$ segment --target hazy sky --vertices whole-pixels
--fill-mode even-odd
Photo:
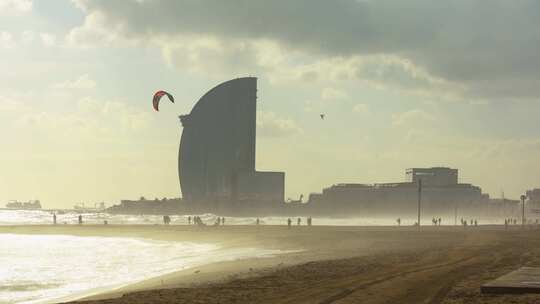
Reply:
[[[188,113],[200,96],[222,81],[243,76],[259,76],[257,159],[258,170],[286,170],[286,197],[317,192],[333,183],[350,182],[366,183],[403,181],[406,167],[449,166],[460,169],[460,181],[477,185],[492,196],[518,197],[523,191],[540,185],[540,1],[473,0],[441,1],[425,0],[299,0],[277,1],[249,0],[219,0],[57,1],[0,0],[0,205],[11,199],[41,199],[45,207],[71,207],[74,203],[117,202],[123,198],[180,196],[177,172],[177,157],[181,128],[176,115]],[[159,114],[151,110],[151,95],[160,88],[174,94],[177,104],[164,104]],[[318,113],[327,113],[322,122]]]

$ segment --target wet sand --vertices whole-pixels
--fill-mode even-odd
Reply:
[[[152,279],[114,291],[87,298],[85,303],[540,303],[540,295],[480,295],[480,285],[505,273],[523,266],[540,266],[540,230],[527,229],[523,231],[516,226],[505,232],[504,227],[487,226],[477,227],[423,227],[421,231],[411,227],[314,227],[245,226],[204,227],[170,226],[59,226],[26,226],[0,227],[0,233],[45,233],[102,236],[139,237],[163,240],[196,241],[218,243],[223,246],[295,250],[302,250],[271,258],[219,263],[178,272]]]

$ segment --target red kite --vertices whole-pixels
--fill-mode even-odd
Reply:
[[[170,94],[167,92],[160,90],[155,93],[153,97],[153,108],[157,111],[159,111],[159,104],[160,100],[163,95],[167,95],[167,96],[172,103],[174,103],[174,97]]]

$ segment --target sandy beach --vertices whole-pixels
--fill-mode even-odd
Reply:
[[[0,233],[43,234],[68,234],[80,236],[107,236],[144,238],[173,241],[193,241],[218,244],[225,247],[251,247],[286,250],[291,252],[270,258],[262,258],[218,263],[176,272],[111,291],[106,291],[84,299],[85,303],[536,303],[540,302],[540,295],[481,295],[479,289],[481,284],[522,266],[540,266],[540,230],[512,228],[506,232],[503,227],[490,226],[472,227],[423,227],[421,231],[411,227],[343,227],[315,226],[311,227],[255,226],[196,227],[190,226],[85,226],[60,225],[56,226],[0,226]]]

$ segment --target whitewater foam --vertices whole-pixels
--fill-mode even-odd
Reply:
[[[0,234],[0,303],[42,303],[72,295],[82,294],[91,290],[116,288],[168,273],[217,262],[260,257],[269,257],[282,253],[278,250],[269,250],[253,248],[222,248],[218,245],[187,242],[170,242],[141,239],[110,237],[84,237],[65,235],[36,235]]]
[[[92,224],[102,224],[105,220],[110,224],[125,224],[148,225],[162,224],[163,220],[162,216],[156,215],[126,215],[103,213],[82,213],[84,223]],[[0,225],[25,225],[48,224],[52,224],[52,213],[44,210],[0,210]],[[313,225],[344,226],[396,226],[396,218],[388,216],[372,217],[359,217],[336,218],[330,217],[313,217]],[[226,217],[226,225],[255,225],[257,217]],[[288,217],[282,216],[259,217],[261,225],[286,225]],[[76,224],[79,213],[73,212],[56,215],[58,224]],[[480,224],[499,224],[504,223],[504,219],[499,217],[476,217]],[[171,215],[171,225],[188,225],[188,215]],[[217,215],[208,213],[199,215],[203,221],[208,224],[212,224],[217,220]],[[411,218],[401,217],[401,223],[403,226],[412,225],[416,222],[416,218]],[[454,224],[454,216],[443,218],[442,225],[450,225]],[[305,217],[302,217],[302,224],[306,223]],[[423,221],[427,225],[429,220],[424,218]],[[293,221],[297,218],[293,216]]]

